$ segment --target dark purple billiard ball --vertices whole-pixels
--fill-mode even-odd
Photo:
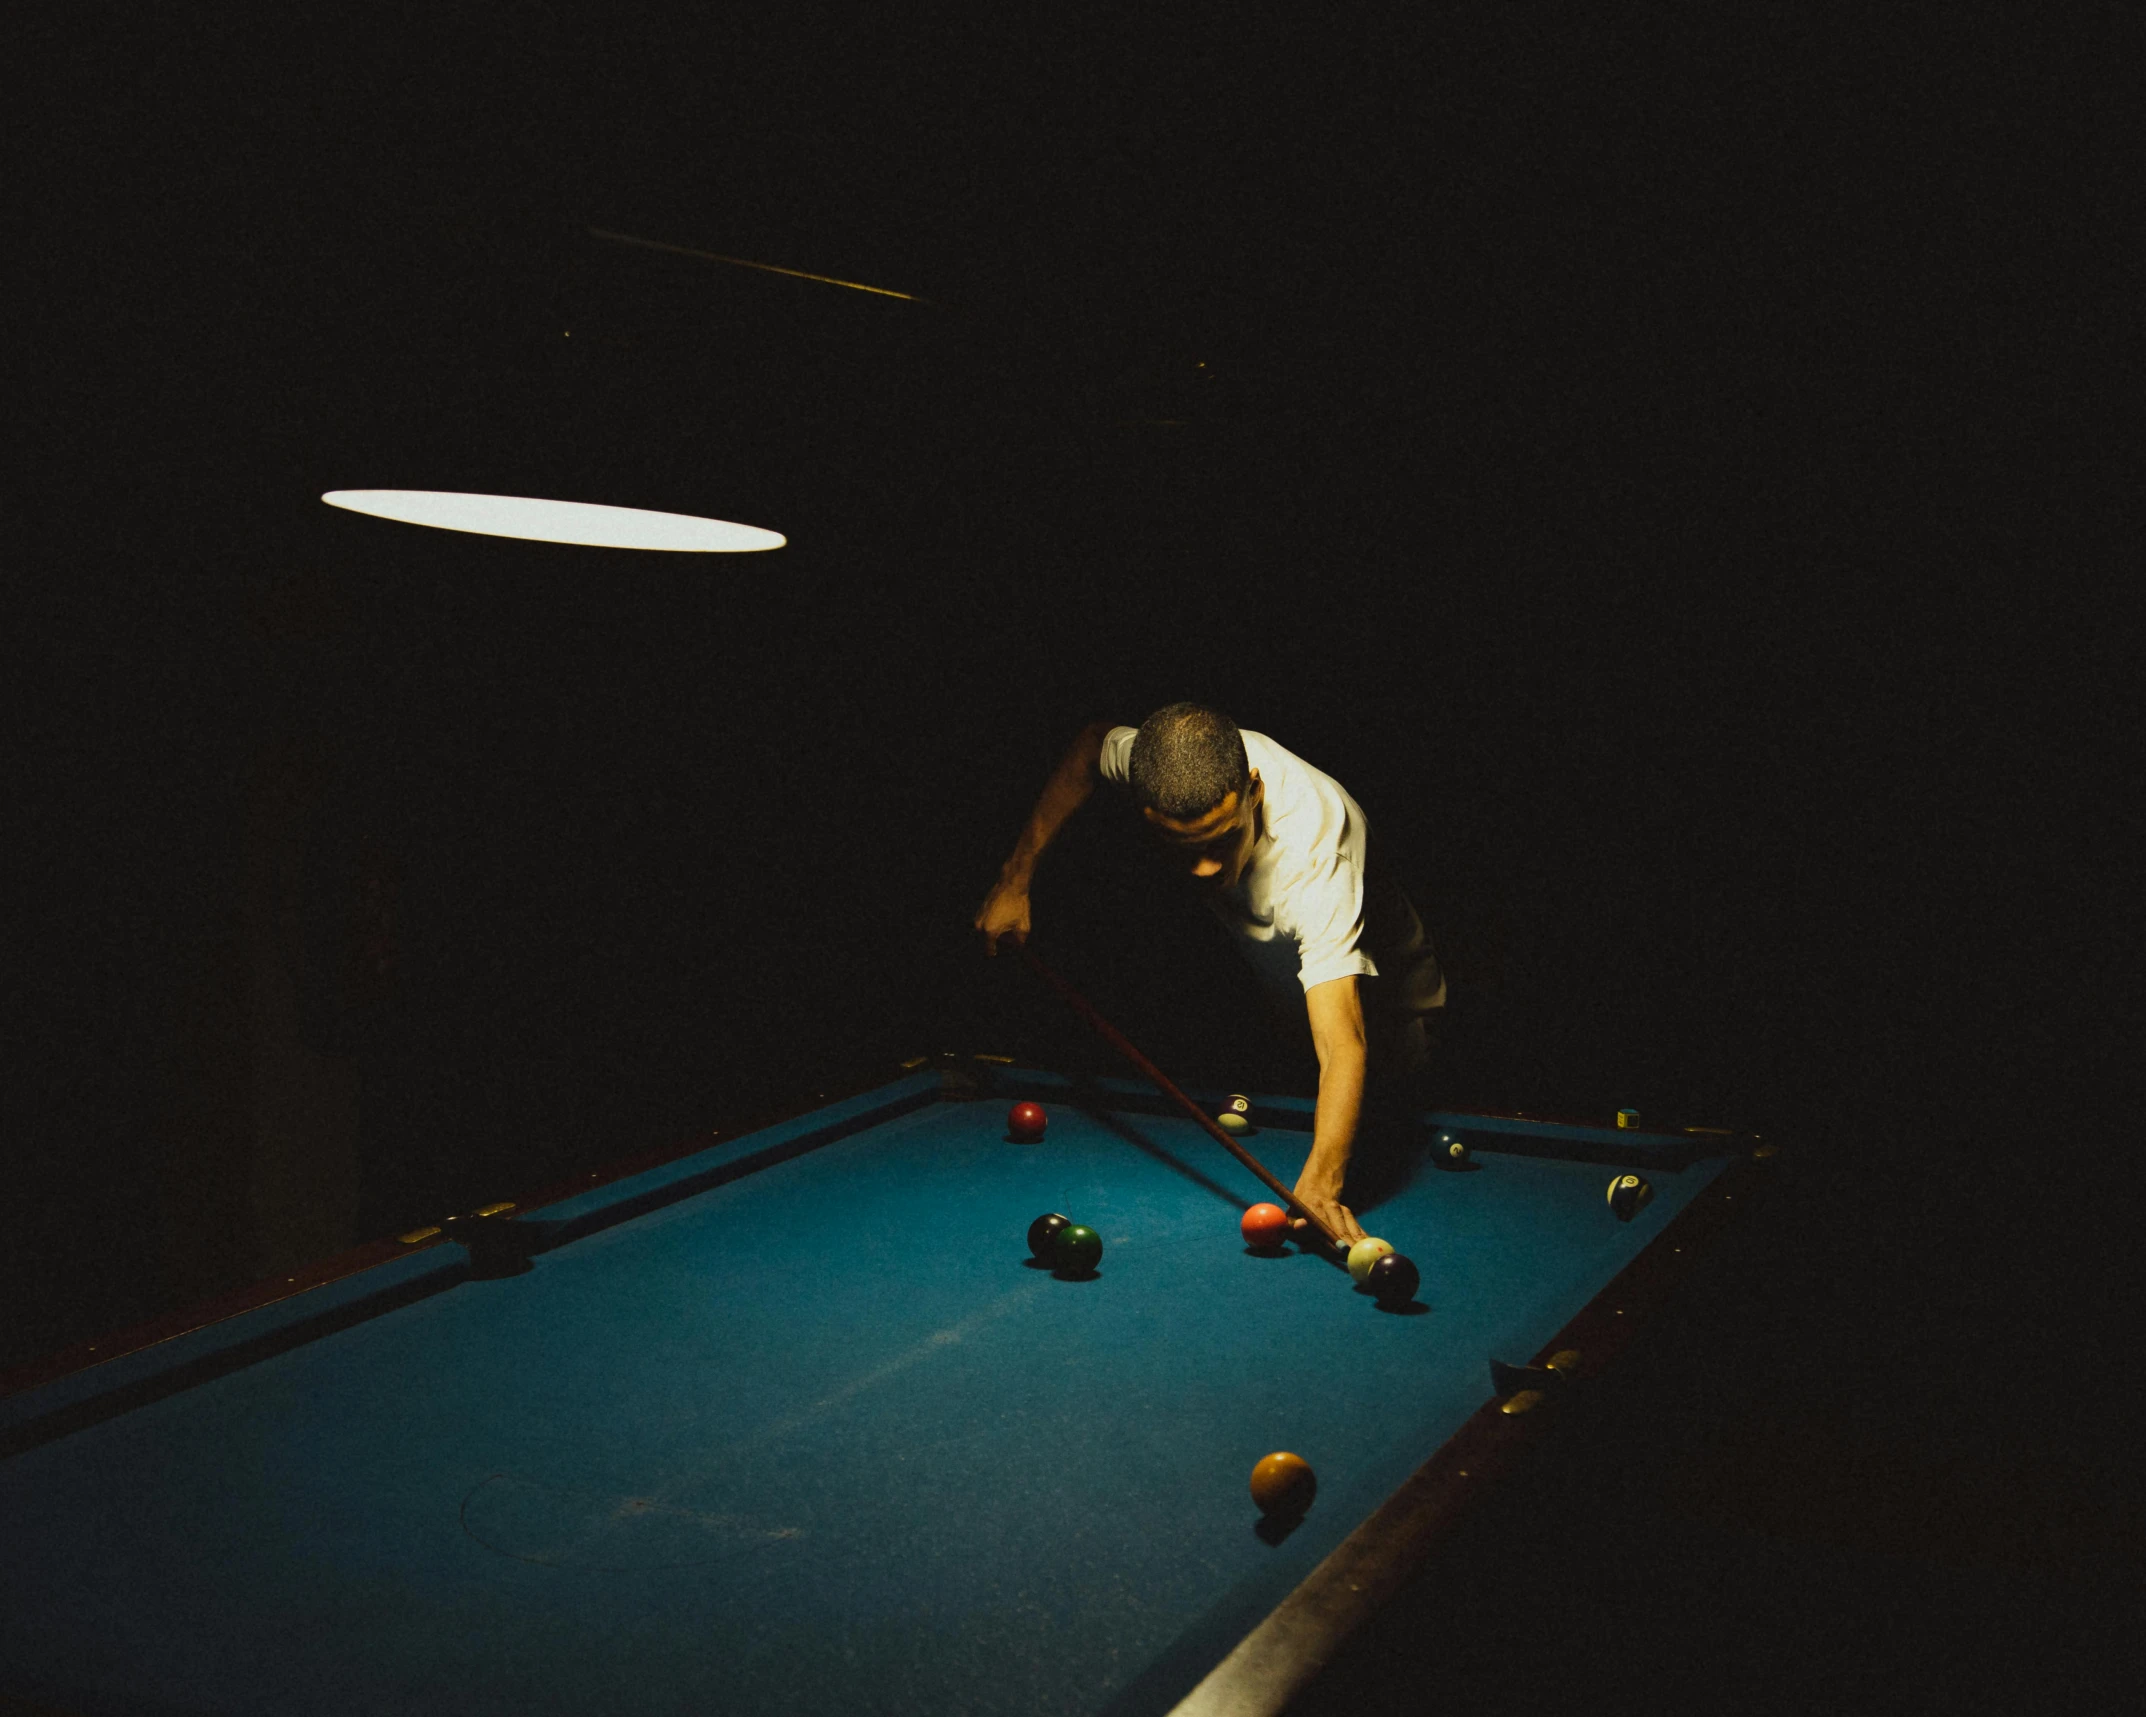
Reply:
[[[1365,1282],[1381,1305],[1401,1305],[1412,1301],[1420,1284],[1419,1270],[1406,1256],[1392,1252],[1373,1263],[1366,1275]]]

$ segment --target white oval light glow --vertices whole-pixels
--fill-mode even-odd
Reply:
[[[784,546],[787,538],[773,531],[728,521],[600,504],[468,493],[394,490],[327,491],[320,498],[331,506],[383,518],[444,530],[527,540],[667,552],[712,553],[758,552]]]

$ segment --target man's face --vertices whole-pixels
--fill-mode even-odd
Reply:
[[[1170,868],[1204,893],[1236,886],[1248,864],[1260,830],[1263,784],[1255,768],[1243,794],[1232,792],[1217,806],[1195,819],[1171,819],[1144,808],[1143,813]]]

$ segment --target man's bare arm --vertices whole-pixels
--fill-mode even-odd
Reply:
[[[1321,1069],[1312,1147],[1294,1190],[1300,1201],[1327,1221],[1347,1245],[1365,1236],[1353,1213],[1339,1202],[1360,1122],[1367,1066],[1366,1040],[1357,978],[1351,976],[1316,985],[1306,995],[1307,1013]],[[1302,1217],[1294,1225],[1304,1227]]]
[[[980,908],[973,925],[985,938],[985,953],[995,955],[999,938],[1008,936],[1017,946],[1025,943],[1030,928],[1029,893],[1037,863],[1068,818],[1084,804],[1096,785],[1104,739],[1115,723],[1093,721],[1080,730],[1048,780],[1008,859],[1002,865],[1000,878]]]

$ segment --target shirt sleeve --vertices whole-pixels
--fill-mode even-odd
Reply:
[[[1113,728],[1105,735],[1098,766],[1101,779],[1121,786],[1129,780],[1131,751],[1138,732],[1137,728],[1122,725]]]
[[[1379,968],[1362,946],[1364,931],[1364,892],[1360,868],[1344,855],[1324,855],[1313,873],[1291,894],[1300,959],[1299,982],[1304,990],[1346,976],[1377,977]]]

